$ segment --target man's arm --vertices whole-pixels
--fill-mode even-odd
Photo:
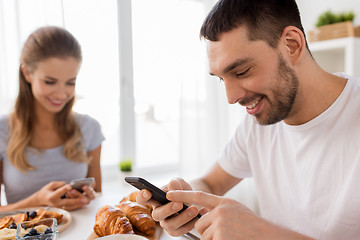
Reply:
[[[203,191],[217,195],[223,195],[241,181],[243,179],[236,178],[224,171],[218,163],[216,163],[211,169],[204,177],[191,181],[190,184],[193,190]]]
[[[196,217],[199,212],[198,208],[194,206],[191,206],[179,214],[176,213],[182,209],[183,205],[181,201],[177,202],[172,202],[162,205],[151,199],[151,193],[146,190],[141,190],[137,197],[137,202],[144,205],[153,205],[154,208],[152,214],[153,220],[159,221],[161,226],[172,236],[180,236],[194,228],[194,223],[198,220]],[[211,170],[202,178],[192,181],[191,185],[180,178],[171,180],[165,187],[164,191],[179,190],[196,190],[216,194],[223,195],[234,186],[242,180],[234,177],[227,173],[216,163]]]

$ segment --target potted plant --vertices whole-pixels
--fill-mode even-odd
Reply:
[[[316,29],[308,32],[308,38],[310,42],[338,38],[360,36],[360,27],[354,27],[353,22],[355,16],[354,12],[350,11],[351,12],[334,13],[329,10],[320,15],[315,25]]]

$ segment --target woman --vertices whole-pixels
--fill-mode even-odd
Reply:
[[[20,58],[19,81],[19,91],[14,110],[11,114],[0,118],[0,179],[5,188],[5,193],[8,205],[0,207],[0,211],[7,211],[16,209],[40,206],[49,206],[72,210],[82,207],[95,198],[95,192],[101,192],[101,180],[100,161],[101,143],[104,139],[98,122],[86,115],[79,114],[72,111],[75,98],[75,88],[76,78],[80,68],[82,58],[80,45],[77,41],[67,30],[57,27],[43,27],[32,33],[24,44]],[[71,180],[86,177],[95,177],[96,186],[88,187],[84,186],[81,193],[73,188],[68,184]]]

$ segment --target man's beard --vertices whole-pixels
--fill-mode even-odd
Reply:
[[[269,104],[269,109],[266,118],[264,119],[261,118],[261,113],[253,115],[257,122],[262,125],[267,125],[274,124],[287,118],[292,110],[295,99],[298,92],[299,81],[295,73],[285,62],[281,55],[279,53],[278,58],[278,67],[277,82],[272,90],[271,95],[268,96],[264,95],[263,100],[267,99]]]

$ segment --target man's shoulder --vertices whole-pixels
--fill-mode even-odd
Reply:
[[[352,76],[342,72],[336,72],[338,73],[334,73],[334,75],[348,79],[349,83],[355,86],[360,87],[360,77]]]

